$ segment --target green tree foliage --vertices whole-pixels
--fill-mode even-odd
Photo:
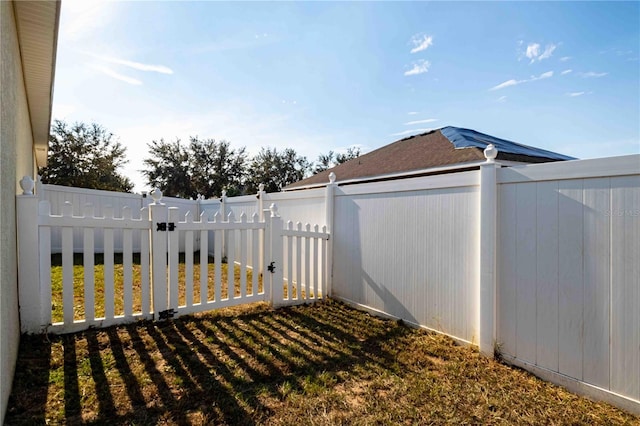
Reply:
[[[118,169],[126,163],[126,148],[115,139],[114,135],[98,124],[77,123],[70,125],[60,120],[55,120],[52,126],[49,141],[49,153],[47,166],[40,168],[39,173],[44,183],[95,189],[128,192],[132,190],[133,184],[128,178],[118,173]]]
[[[330,151],[326,154],[320,154],[317,161],[314,166],[314,174],[316,174],[326,170],[334,166],[335,164],[335,155],[333,151]]]
[[[359,147],[348,147],[346,153],[338,153],[336,156],[336,165],[339,164],[345,163],[345,162],[355,158],[359,157],[361,152]]]
[[[346,153],[337,153],[337,154],[330,150],[327,154],[320,154],[316,163],[315,163],[313,172],[316,174],[329,169],[352,159],[359,157],[361,152],[359,147],[349,147]]]
[[[198,193],[208,198],[221,196],[223,190],[227,191],[228,197],[242,194],[246,168],[247,158],[244,147],[237,150],[232,149],[229,142],[225,141],[216,142],[212,139],[200,140],[196,137],[192,137],[190,144],[191,161],[190,161],[192,181]]]
[[[209,198],[220,196],[223,190],[227,190],[228,195],[238,195],[242,192],[247,160],[244,148],[237,150],[231,148],[229,142],[225,141],[216,142],[212,139],[201,140],[197,137],[190,137],[189,145],[183,145],[179,139],[169,143],[163,139],[159,141],[152,141],[148,146],[151,157],[143,160],[146,168],[143,172],[149,186],[159,188],[165,195],[184,198],[195,198],[199,195]]]
[[[259,183],[265,184],[265,191],[270,192],[276,192],[288,185],[304,178],[310,170],[311,166],[306,158],[297,154],[295,150],[291,148],[287,148],[280,152],[275,148],[263,148],[252,160],[249,169],[248,178],[246,184],[246,191],[249,193],[257,192]]]
[[[179,138],[172,142],[168,142],[162,139],[147,144],[151,157],[143,160],[146,169],[142,171],[150,187],[160,189],[165,196],[169,196],[185,198],[195,198],[197,193],[191,179],[190,170],[190,161],[189,150],[181,144]]]

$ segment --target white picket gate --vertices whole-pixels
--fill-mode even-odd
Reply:
[[[95,217],[92,205],[86,205],[82,215],[73,215],[72,205],[66,202],[61,215],[51,215],[49,201],[38,201],[38,197],[27,193],[17,196],[19,239],[20,312],[22,332],[35,333],[43,332],[64,333],[80,331],[92,327],[102,327],[144,319],[162,319],[236,305],[264,301],[279,306],[318,301],[328,294],[327,284],[329,275],[328,232],[325,228],[289,224],[285,229],[275,206],[249,218],[244,213],[236,220],[232,211],[225,218],[219,211],[211,218],[205,213],[195,220],[189,213],[181,219],[178,207],[169,207],[161,202],[162,194],[158,191],[152,194],[154,202],[134,215],[127,206],[115,215],[113,209],[104,209],[104,217]],[[62,248],[59,256],[61,268],[52,268],[51,229],[60,229]],[[115,260],[114,237],[122,240],[122,262]],[[74,244],[74,230],[83,234],[82,248]],[[94,240],[98,234],[104,243],[100,250],[96,250]],[[74,271],[74,263],[82,262],[84,272]],[[97,252],[103,252],[102,265],[95,263]],[[184,258],[180,261],[181,241],[185,241]],[[200,272],[199,281],[194,284],[195,267]],[[51,277],[54,270],[62,270],[61,277]],[[196,252],[190,249],[198,239],[200,244]],[[140,267],[134,269],[134,259],[139,257]],[[225,262],[223,250],[225,243],[227,257]],[[200,261],[194,261],[198,251]],[[213,262],[208,259],[213,251]]]

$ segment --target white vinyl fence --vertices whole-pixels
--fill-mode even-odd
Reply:
[[[451,335],[462,341],[478,344],[477,277],[479,268],[478,217],[479,190],[476,171],[463,173],[366,184],[343,186],[336,189],[333,250],[334,256],[333,295],[346,301],[401,318],[405,321]]]
[[[450,335],[459,341],[477,345],[482,353],[491,357],[496,349],[505,360],[570,389],[640,414],[640,155],[622,157],[572,161],[502,168],[489,158],[478,170],[363,184],[339,185],[332,179],[326,188],[208,200],[184,201],[176,220],[178,233],[169,239],[217,257],[227,257],[229,263],[245,270],[255,268],[282,285],[264,288],[282,305],[331,296],[367,310]],[[268,229],[256,224],[272,221],[268,207],[274,202],[280,207],[275,219],[280,238],[267,239]],[[120,231],[107,235],[93,218],[94,236],[105,235],[95,250],[119,243]],[[76,236],[90,246],[91,240],[84,240],[87,230],[62,228],[60,238],[76,246]],[[175,309],[186,313],[198,310],[212,300],[191,300]],[[41,291],[30,291],[21,275],[21,315],[43,314],[23,309],[23,286],[28,297]],[[236,231],[214,225],[216,211],[227,223],[242,223]],[[272,264],[273,254],[256,255],[255,244],[282,254],[282,259]],[[245,282],[240,291],[248,296],[255,294],[255,282]],[[108,222],[130,223],[117,209],[116,219],[102,212]],[[138,244],[137,230],[132,227],[132,246]],[[128,195],[112,206],[134,202]],[[169,252],[174,266],[177,251]],[[41,219],[49,225],[60,219]],[[73,204],[73,215],[83,214]],[[21,259],[31,259],[20,248]],[[183,214],[193,208],[190,218]]]
[[[127,205],[117,215],[110,206],[105,206],[99,216],[91,204],[86,204],[81,214],[74,214],[72,202],[68,201],[62,206],[61,214],[52,214],[50,201],[42,200],[26,191],[17,197],[19,237],[19,294],[22,332],[66,333],[149,318],[162,319],[177,315],[266,300],[275,306],[313,302],[323,299],[327,294],[330,260],[327,251],[329,236],[326,228],[285,226],[275,204],[270,205],[266,219],[260,219],[256,212],[250,218],[243,212],[237,219],[232,211],[224,217],[219,211],[210,218],[206,213],[196,218],[189,212],[183,215],[179,207],[170,207],[161,201],[162,193],[152,193],[154,200],[149,206],[133,213]],[[59,231],[61,267],[52,268],[53,248],[51,236],[53,230]],[[78,260],[77,253],[82,253],[83,276],[79,277],[74,265]],[[264,272],[254,268],[250,259],[260,260],[260,264],[267,265]],[[194,268],[199,270],[198,294],[194,292]],[[210,233],[214,242],[213,261],[208,257]],[[286,281],[283,277],[285,265],[296,265],[287,269],[293,278]],[[98,251],[94,239],[98,232],[103,237]],[[224,237],[228,246],[227,260],[222,253]],[[80,233],[81,243],[74,241],[74,232]],[[194,248],[197,240],[199,249],[184,250],[184,245]],[[116,250],[115,239],[121,240],[121,247]],[[116,253],[121,253],[122,261],[116,261]],[[195,251],[199,251],[199,261],[194,260]],[[134,253],[139,257],[134,268]],[[180,261],[180,253],[184,253],[184,261]]]
[[[541,373],[554,374],[580,382],[594,394],[604,390],[640,402],[640,161],[637,156],[522,167],[499,170],[498,177],[499,196],[498,217],[498,340],[503,354],[516,364],[533,367]]]

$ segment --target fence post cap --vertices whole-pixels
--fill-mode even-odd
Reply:
[[[336,178],[336,174],[334,172],[330,172],[329,177],[329,181],[331,184],[335,183]]]
[[[151,198],[154,200],[154,204],[159,204],[159,203],[162,198],[163,194],[161,190],[157,188],[154,188],[150,193]]]
[[[33,179],[29,176],[25,175],[19,182],[21,188],[23,192],[22,195],[33,195],[33,189],[35,185],[35,183]]]
[[[260,192],[264,191],[265,186],[264,183],[260,183],[258,187]]]
[[[276,204],[274,203],[272,203],[269,208],[269,209],[271,213],[271,217],[278,217],[278,208]]]
[[[493,144],[488,144],[484,151],[485,158],[487,159],[487,162],[494,162],[495,158],[497,157],[498,151]]]

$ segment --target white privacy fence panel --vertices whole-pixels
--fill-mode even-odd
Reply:
[[[498,238],[497,337],[502,353],[518,361],[577,380],[636,401],[640,401],[640,157],[636,156],[499,170]]]
[[[278,211],[285,223],[289,221],[299,221],[302,223],[318,224],[322,226],[327,225],[326,216],[326,190],[323,188],[300,191],[269,193],[265,194],[264,205],[266,209],[272,203],[278,204]]]
[[[477,343],[478,220],[477,212],[479,200],[477,182],[477,172],[466,172],[453,179],[449,176],[435,176],[397,181],[339,187],[336,192],[333,238],[333,295],[347,300],[453,336],[461,340]]]
[[[259,210],[259,198],[255,195],[248,195],[250,196],[224,197],[224,215],[233,214],[235,218],[239,218],[243,215],[250,218],[255,214],[258,218],[262,217]],[[235,259],[239,259],[241,255],[240,250],[242,246],[240,238],[241,238],[241,233],[225,232],[223,240],[223,256],[230,257],[231,255]],[[255,259],[259,258],[257,254],[249,253],[248,262],[248,266],[253,268]],[[253,235],[247,235],[248,243],[253,245]],[[233,248],[234,252],[230,253],[228,248]]]
[[[147,206],[153,201],[147,195],[60,186],[59,185],[39,184],[37,188],[38,196],[40,200],[49,202],[51,206],[51,214],[60,215],[66,202],[71,203],[74,215],[81,215],[87,204],[93,205],[95,217],[104,217],[106,208],[114,211],[117,217],[125,206],[134,211],[138,211],[142,208]],[[183,216],[188,212],[195,216],[200,214],[199,200],[189,200],[172,197],[164,197],[162,201],[170,207],[178,207]],[[54,227],[51,231],[52,253],[61,253],[62,246],[61,233],[60,229]],[[83,237],[81,230],[77,229],[73,231],[74,246],[77,253],[81,253]],[[104,243],[102,229],[97,229],[94,238],[96,252],[101,254]],[[114,241],[115,253],[123,253],[123,242],[120,235],[116,235]],[[133,251],[138,254],[141,249],[139,241],[134,241]],[[184,237],[180,241],[181,252],[185,251]],[[193,249],[197,250],[199,240],[195,240]]]
[[[103,217],[105,209],[109,207],[118,215],[125,206],[134,211],[138,211],[146,205],[145,200],[142,195],[62,186],[42,184],[37,186],[40,201],[49,201],[52,215],[61,215],[63,207],[67,201],[72,205],[72,213],[77,216],[83,213],[85,205],[89,204],[93,206],[95,217]],[[61,253],[62,247],[62,237],[60,228],[52,228],[51,234],[52,249],[54,253]],[[83,235],[80,229],[75,229],[73,233],[73,242],[77,253],[81,253]],[[101,253],[104,242],[102,230],[97,229],[94,238],[96,252]],[[122,240],[118,237],[114,243],[117,251],[122,252]],[[134,251],[139,253],[140,245],[137,240],[134,244]]]

